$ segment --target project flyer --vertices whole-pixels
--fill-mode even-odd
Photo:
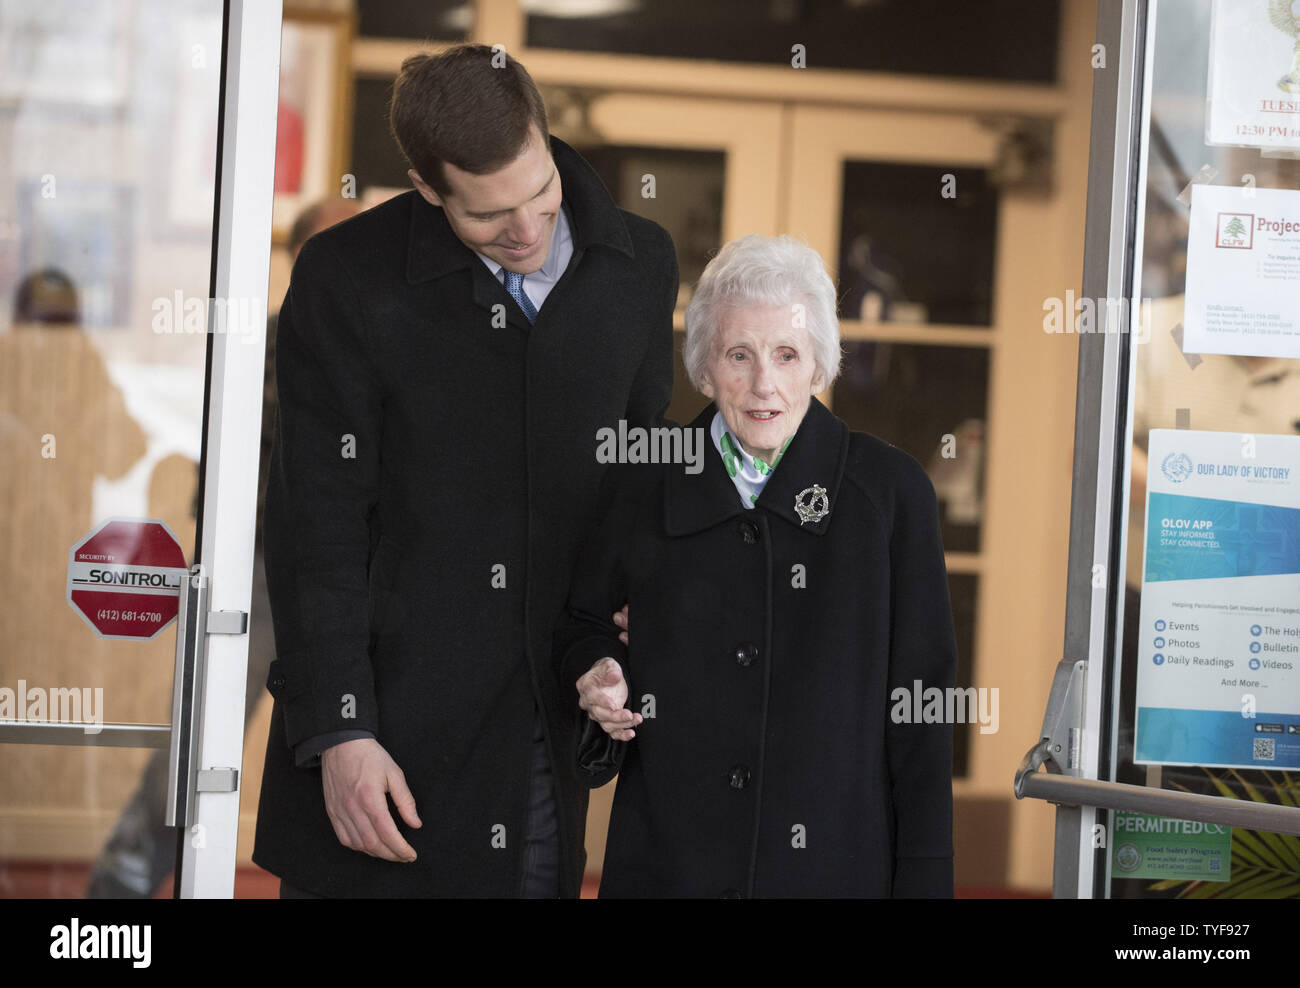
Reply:
[[[1145,547],[1137,662],[1135,763],[1270,769],[1300,769],[1300,437],[1154,429],[1149,433]]]
[[[1300,357],[1300,191],[1196,185],[1192,189],[1188,243],[1183,348],[1185,353]]]

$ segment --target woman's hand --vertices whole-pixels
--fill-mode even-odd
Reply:
[[[635,731],[631,728],[642,723],[643,717],[624,707],[628,697],[628,686],[618,662],[612,658],[605,657],[593,665],[590,670],[577,680],[576,687],[580,695],[579,706],[615,740],[628,741],[635,737]]]

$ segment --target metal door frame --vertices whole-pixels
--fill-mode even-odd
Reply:
[[[1105,332],[1080,334],[1064,655],[1057,667],[1039,739],[1026,755],[1015,777],[1015,796],[1043,798],[1056,804],[1053,897],[1106,897],[1108,840],[1096,841],[1103,809],[1124,809],[1186,819],[1300,835],[1300,809],[1110,782],[1114,755],[1110,747],[1118,715],[1116,700],[1123,623],[1125,556],[1128,513],[1129,434],[1133,411],[1131,351],[1134,322],[1122,326],[1108,320],[1119,314],[1106,305]],[[1082,296],[1093,299],[1134,299],[1140,294],[1139,271],[1147,150],[1142,141],[1149,115],[1155,5],[1148,0],[1099,0],[1097,42],[1105,48],[1107,68],[1096,70],[1093,99]],[[1120,307],[1135,320],[1138,305]]]
[[[282,0],[226,0],[219,116],[211,299],[255,300],[255,333],[237,333],[210,326],[208,387],[199,514],[199,579],[192,589],[189,633],[197,644],[191,677],[198,703],[186,727],[193,746],[188,764],[175,764],[169,803],[189,804],[178,856],[176,895],[181,898],[233,897],[238,828],[248,650],[247,615],[250,606],[256,517],[258,456],[249,452],[260,449],[267,306],[282,12]],[[184,644],[178,627],[178,665]],[[181,731],[172,731],[174,755]],[[178,698],[185,681],[178,675]]]

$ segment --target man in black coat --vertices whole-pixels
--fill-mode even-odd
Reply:
[[[522,66],[483,45],[407,59],[395,87],[390,121],[417,188],[308,240],[295,265],[278,330],[279,423],[266,512],[266,563],[278,655],[267,680],[275,700],[253,858],[281,878],[286,896],[575,896],[580,888],[587,792],[568,768],[575,724],[548,664],[552,630],[561,616],[577,547],[591,522],[603,466],[596,459],[597,430],[618,423],[654,425],[668,406],[677,269],[671,239],[658,225],[617,208],[593,171],[571,147],[548,135],[542,100]]]

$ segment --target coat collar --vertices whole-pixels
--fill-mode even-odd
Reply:
[[[689,474],[679,467],[670,467],[665,488],[665,526],[669,535],[685,535],[708,528],[730,518],[764,510],[783,519],[799,529],[819,536],[825,533],[839,501],[840,490],[849,444],[849,428],[814,397],[804,418],[752,509],[745,510],[714,446],[708,438],[709,425],[717,408],[712,402],[688,427],[703,429],[705,437],[704,469],[698,474]],[[816,485],[826,489],[827,511],[818,521],[802,522],[795,507],[797,496]]]
[[[595,171],[574,149],[556,137],[550,136],[552,155],[561,178],[564,203],[570,208],[575,258],[588,246],[605,245],[633,259],[634,252],[631,238],[622,215]],[[451,228],[442,209],[429,203],[414,189],[405,194],[411,199],[411,216],[409,228],[407,276],[408,283],[417,284],[472,265],[483,266],[472,250],[460,241]]]

